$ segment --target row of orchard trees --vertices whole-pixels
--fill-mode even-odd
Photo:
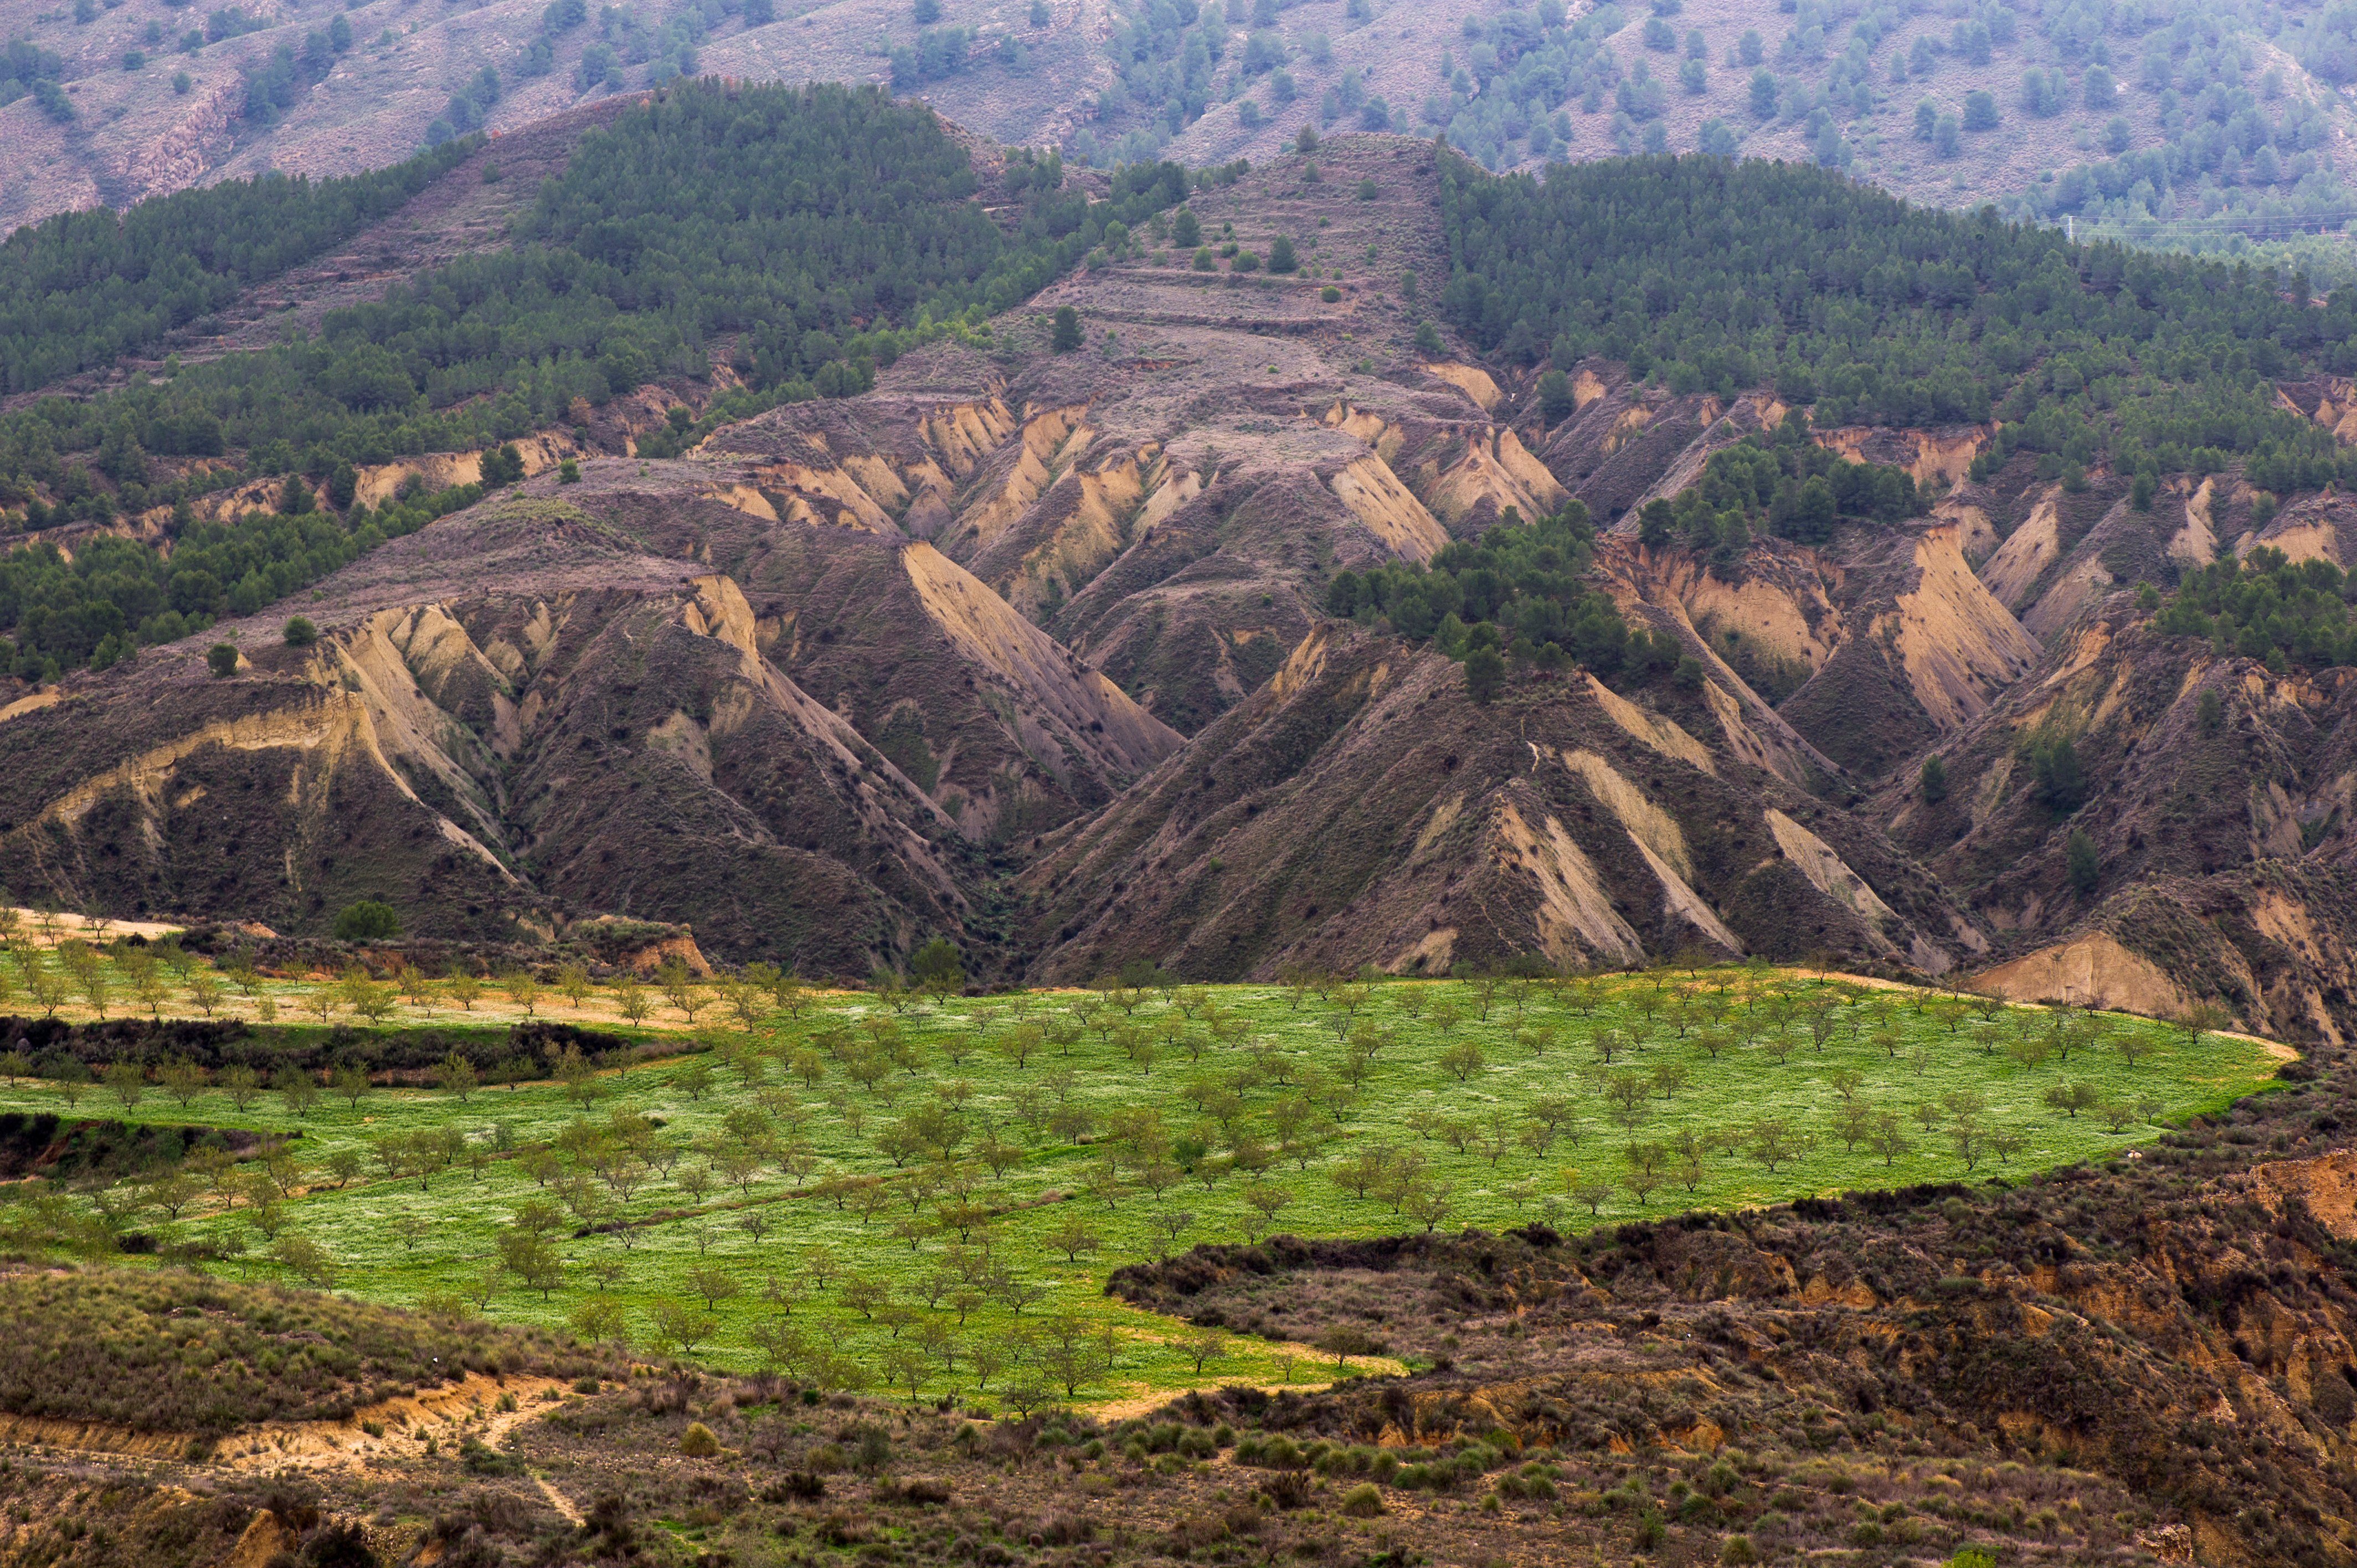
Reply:
[[[646,977],[627,969],[602,977],[578,959],[550,965],[511,964],[488,971],[458,960],[436,972],[395,952],[371,953],[336,974],[286,977],[264,970],[252,950],[238,950],[217,962],[168,940],[103,939],[102,922],[93,922],[77,933],[37,941],[19,930],[6,934],[7,961],[0,966],[0,1011],[25,1008],[48,1018],[76,1010],[99,1022],[115,1016],[242,1016],[258,1023],[356,1020],[373,1026],[412,1017],[473,1014],[479,1005],[502,1004],[530,1018],[560,1000],[576,1015],[592,1006],[629,1025],[683,1023],[692,1026],[715,1013],[749,1028],[783,1015],[799,1016],[811,994],[802,979],[762,962],[718,978],[699,977],[674,957]]]
[[[931,1006],[894,981],[849,1006],[791,990],[785,1026],[705,1034],[699,1054],[653,1069],[565,1051],[484,1068],[455,1049],[431,1075],[450,1105],[360,1133],[358,1112],[375,1089],[361,1065],[277,1072],[109,1066],[102,1089],[125,1098],[278,1095],[296,1121],[341,1098],[340,1133],[318,1155],[283,1144],[253,1160],[202,1153],[141,1182],[27,1186],[6,1213],[61,1245],[104,1251],[147,1226],[157,1247],[242,1269],[268,1263],[307,1281],[387,1278],[382,1256],[353,1257],[330,1220],[346,1189],[369,1187],[372,1234],[399,1240],[399,1276],[438,1311],[482,1311],[501,1300],[602,1338],[763,1358],[809,1381],[1027,1376],[1049,1386],[1085,1365],[1044,1326],[1057,1316],[1057,1277],[1103,1255],[1166,1255],[1195,1240],[1255,1241],[1290,1222],[1356,1230],[1648,1213],[1664,1188],[1695,1190],[1741,1160],[1773,1176],[1837,1146],[1885,1165],[1945,1145],[1966,1170],[2020,1152],[2019,1103],[2000,1116],[1986,1090],[1953,1086],[1959,1060],[1987,1080],[2021,1080],[2060,1122],[2123,1112],[2088,1074],[2091,1060],[2137,1066],[2156,1032],[2085,1013],[1699,966],[1633,976],[1531,975],[1401,984],[1304,973],[1278,991],[1238,995],[1139,971],[1078,993],[986,998],[948,1008],[952,978],[926,971]],[[525,1076],[555,1079],[576,1109],[553,1132],[520,1139],[476,1091]],[[1736,1079],[1807,1088],[1808,1099],[1697,1125],[1687,1097]],[[802,1247],[780,1217],[823,1214],[837,1246]],[[496,1232],[436,1222],[447,1204],[500,1214]],[[2155,1113],[2131,1090],[2122,1122]],[[1403,1111],[1377,1083],[1416,1093]]]

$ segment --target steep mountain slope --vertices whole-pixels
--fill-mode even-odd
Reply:
[[[2221,998],[2254,1028],[2339,1038],[2353,1015],[2348,981],[2356,907],[2347,897],[2345,812],[2353,774],[2347,727],[2352,684],[2340,670],[2277,677],[2257,660],[2216,653],[2204,641],[2161,635],[2123,594],[2071,628],[2054,661],[1939,749],[1948,782],[1935,801],[1910,777],[1878,798],[1895,841],[1970,899],[1975,911],[2023,955],[1992,977],[2015,993],[2083,995],[2165,1014],[2202,997]],[[2074,878],[2071,843],[2083,833],[2094,865]]]
[[[976,876],[955,830],[1046,826],[1098,800],[1175,746],[1177,738],[1003,607],[930,548],[818,537],[705,499],[705,475],[613,463],[560,496],[553,478],[396,542],[323,584],[304,608],[323,629],[316,649],[276,645],[265,615],[228,628],[245,658],[236,678],[210,679],[194,644],[18,704],[0,725],[0,744],[45,757],[11,779],[0,875],[79,905],[215,911],[306,930],[358,897],[397,899],[425,934],[488,934],[600,912],[695,921],[701,945],[720,954],[791,953],[814,971],[857,971],[927,930],[957,929],[973,905]],[[833,632],[770,585],[790,571],[800,588],[870,609],[857,635],[892,628],[896,687],[838,692]],[[782,670],[806,670],[843,711],[829,708]]]
[[[110,5],[80,21],[73,11],[7,0],[0,4],[0,39],[26,45],[25,63],[10,62],[0,119],[21,159],[0,185],[0,232],[57,211],[106,205],[272,169],[317,177],[396,162],[436,135],[479,127],[504,136],[678,76],[708,73],[739,81],[893,82],[892,45],[914,46],[920,32],[904,0],[563,7],[540,0],[504,0],[447,14],[421,15],[405,0],[332,6],[307,0],[218,8],[211,19],[153,3]],[[1037,24],[1028,0],[963,0],[946,20],[968,34],[952,69],[927,81],[901,81],[982,137],[1014,145],[1063,145],[1087,122],[1094,93],[1114,82],[1103,48],[1116,18],[1110,0],[1057,0]],[[63,121],[28,91],[35,79],[59,83]],[[1338,27],[1342,0],[1317,6]]]
[[[1607,560],[1624,605],[1643,606],[1731,684],[1755,686],[1777,712],[1768,728],[1789,728],[1817,751],[1811,763],[1877,775],[1977,714],[2036,663],[2038,646],[1976,575],[1969,551],[1986,552],[1988,524],[1962,501],[1945,501],[1920,523],[1849,531],[1820,548],[1762,537],[1732,560],[1669,542]],[[1680,394],[1631,381],[1620,365],[1591,360],[1569,381],[1577,408],[1551,430],[1533,429],[1531,446],[1573,494],[1627,541],[1638,539],[1638,511],[1650,500],[1672,498],[1699,480],[1712,454],[1781,424],[1792,406],[1770,394]],[[1852,460],[1894,465],[1928,489],[1946,489],[1964,478],[1990,436],[1984,426],[1925,428],[1845,427],[1816,433],[1817,442]]]
[[[876,394],[851,402],[791,405],[714,433],[703,452],[748,461],[782,514],[929,541],[1094,663],[1174,728],[1191,734],[1262,682],[1308,628],[1331,573],[1384,559],[1419,560],[1515,508],[1527,517],[1557,505],[1566,492],[1502,415],[1503,394],[1487,373],[1417,349],[1396,281],[1408,270],[1431,277],[1446,268],[1431,201],[1437,174],[1428,150],[1386,137],[1350,136],[1275,164],[1196,202],[1207,235],[1260,253],[1286,237],[1306,264],[1286,277],[1191,270],[1146,233],[1136,259],[1077,274],[1039,295],[1030,312],[1072,307],[1090,342],[1085,352],[1048,357],[1037,316],[1005,324],[996,358],[952,344],[925,349],[882,373]]]
[[[1860,377],[1810,309],[1842,280],[1783,275],[1785,337],[1749,360],[1650,367],[1577,349],[1570,304],[1550,350],[1452,285],[1444,308],[1501,351],[1485,360],[1424,315],[1466,233],[1470,170],[1397,136],[1347,134],[1187,189],[1200,263],[1166,207],[1146,206],[1018,310],[887,342],[872,391],[720,417],[756,342],[716,337],[695,365],[518,443],[526,482],[364,557],[296,600],[235,621],[245,672],[213,682],[197,658],[218,628],[42,692],[0,719],[0,753],[22,757],[0,818],[0,874],[16,892],[112,908],[234,915],[314,932],[351,897],[395,894],[433,933],[496,935],[611,912],[694,923],[707,951],[858,974],[937,930],[965,941],[975,972],[1082,980],[1134,956],[1222,977],[1317,966],[1621,962],[1690,947],[1936,972],[1984,969],[2023,995],[2054,995],[2113,972],[2152,1010],[2217,997],[2254,1026],[2328,1037],[2357,1018],[2336,977],[2356,929],[2338,894],[2341,682],[2159,636],[2125,591],[2257,543],[2337,563],[2357,548],[2357,510],[2330,490],[2357,392],[2342,378],[2212,380],[2162,356],[2130,386],[2145,413],[2217,405],[2242,454],[2151,452],[2099,419],[2067,364],[2006,381],[2003,424],[1905,424],[1892,391],[1819,396],[1817,410],[1879,423],[1808,423],[1813,380]],[[1458,542],[1579,502],[1601,529],[1590,578],[1664,660],[1589,674],[1523,645],[1494,703],[1476,702],[1433,624],[1329,618],[1343,574],[1419,567]],[[2346,305],[2319,315],[2222,273],[2210,281],[1976,223],[1923,232],[1974,257],[2013,336],[1971,348],[1995,381],[2008,341],[2049,345],[2074,310],[2126,346],[2158,314],[2201,323],[2232,289],[2263,319],[2341,344]],[[1876,203],[1840,266],[1865,268],[1888,227],[1928,222],[1815,174],[1627,165],[1627,179],[1765,178],[1792,201]],[[1642,348],[1676,294],[1604,254],[1584,278],[1598,341]],[[418,453],[354,469],[354,501],[481,478],[479,453]],[[397,220],[268,295],[303,321],[350,295],[340,263],[397,243]],[[452,242],[497,215],[496,143],[435,188]],[[1872,287],[1921,344],[1945,340],[1954,284]],[[2068,732],[2085,786],[2065,810],[2033,760]],[[1892,492],[1801,518],[1804,472]],[[277,505],[277,480],[258,477],[204,499],[224,515]],[[316,651],[274,647],[267,630],[297,607],[327,628]],[[2182,727],[2213,690],[2245,755]],[[985,157],[983,199],[1034,166]],[[188,527],[159,508],[124,524],[164,541]],[[571,129],[517,148],[563,167]],[[1764,463],[1780,478],[1737,496],[1725,474]],[[1951,782],[1935,800],[1916,781],[1935,750]]]
[[[1144,953],[1189,973],[1236,978],[1296,964],[1331,969],[1371,961],[1407,973],[1493,964],[1527,952],[1571,966],[1625,963],[1683,949],[1793,958],[1821,950],[1940,973],[1986,944],[1939,888],[1860,824],[1792,787],[1761,763],[1774,755],[1719,685],[1645,690],[1642,706],[1582,673],[1519,686],[1491,707],[1473,703],[1453,661],[1380,636],[1323,627],[1305,639],[1274,679],[1113,808],[1055,842],[1020,883],[1043,976],[1079,980]]]

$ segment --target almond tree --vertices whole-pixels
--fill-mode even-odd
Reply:
[[[1422,1224],[1426,1234],[1432,1233],[1440,1222],[1455,1211],[1450,1188],[1445,1185],[1415,1188],[1405,1197],[1402,1207],[1411,1219]]]
[[[1872,1128],[1865,1141],[1871,1152],[1884,1158],[1887,1169],[1894,1165],[1896,1159],[1912,1152],[1913,1145],[1905,1135],[1904,1124],[1897,1115],[1883,1112],[1875,1117]]]
[[[169,1060],[157,1070],[157,1080],[160,1086],[185,1110],[206,1085],[208,1076],[203,1067],[182,1056]]]
[[[479,1079],[478,1071],[471,1060],[463,1053],[454,1048],[433,1069],[436,1084],[443,1092],[455,1095],[463,1105],[479,1084]]]
[[[1854,1098],[1844,1100],[1835,1111],[1836,1135],[1841,1139],[1846,1151],[1854,1152],[1857,1144],[1867,1138],[1879,1113],[1867,1102]]]
[[[118,1100],[126,1112],[135,1107],[145,1091],[145,1073],[137,1065],[127,1061],[118,1061],[109,1065],[102,1075],[103,1087]]]
[[[1208,1364],[1225,1359],[1229,1353],[1229,1337],[1219,1328],[1204,1328],[1181,1337],[1178,1343],[1180,1353],[1187,1358],[1198,1376],[1202,1376]]]
[[[259,1098],[262,1088],[261,1075],[254,1068],[240,1063],[228,1069],[221,1076],[220,1084],[240,1114],[246,1112]]]
[[[356,1112],[360,1099],[369,1092],[371,1086],[369,1074],[366,1069],[355,1063],[345,1063],[334,1069],[330,1078],[330,1087],[335,1093],[346,1099],[350,1109]]]
[[[527,967],[517,967],[502,977],[501,985],[511,1000],[530,1016],[535,1014],[537,1004],[543,993],[542,985],[536,974]]]
[[[1707,1141],[1690,1128],[1681,1128],[1670,1143],[1670,1157],[1678,1179],[1689,1194],[1695,1191],[1705,1173],[1705,1157],[1707,1151]]]
[[[2184,1035],[2187,1047],[2198,1046],[2202,1035],[2222,1030],[2228,1021],[2225,1011],[2214,1003],[2205,1001],[2190,1005],[2177,1017],[2177,1027]]]
[[[272,1258],[315,1289],[331,1289],[337,1270],[332,1257],[317,1243],[299,1236],[282,1236],[272,1245]]]
[[[1289,1189],[1278,1184],[1256,1181],[1245,1187],[1242,1195],[1247,1208],[1254,1217],[1246,1220],[1247,1241],[1256,1242],[1259,1235],[1274,1229],[1277,1215],[1295,1202],[1295,1197]]]
[[[1760,1118],[1752,1122],[1746,1132],[1746,1149],[1772,1174],[1782,1164],[1795,1162],[1806,1149],[1806,1141],[1781,1118]]]

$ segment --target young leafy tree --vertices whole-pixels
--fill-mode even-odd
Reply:
[[[462,1052],[453,1047],[434,1069],[435,1083],[443,1092],[456,1096],[462,1105],[479,1083],[479,1075],[472,1060]]]
[[[595,987],[586,965],[576,961],[561,965],[558,974],[557,988],[566,998],[573,1010],[578,1012]]]
[[[135,1107],[145,1093],[146,1074],[136,1064],[127,1061],[118,1061],[109,1065],[101,1076],[106,1090],[115,1098],[126,1112]]]
[[[1745,1145],[1749,1153],[1772,1174],[1780,1165],[1799,1159],[1807,1148],[1806,1140],[1793,1130],[1788,1122],[1781,1118],[1768,1117],[1756,1119],[1749,1125],[1745,1134]]]
[[[347,1062],[333,1069],[330,1075],[329,1087],[336,1095],[346,1100],[350,1110],[356,1112],[359,1101],[371,1090],[371,1076],[366,1069],[357,1063]]]
[[[1295,1202],[1295,1196],[1289,1189],[1278,1184],[1267,1182],[1254,1182],[1244,1188],[1242,1194],[1246,1207],[1254,1218],[1247,1220],[1247,1240],[1256,1242],[1259,1234],[1274,1229],[1278,1215]]]

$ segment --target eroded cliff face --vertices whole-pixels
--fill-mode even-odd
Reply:
[[[1041,979],[1084,978],[1130,952],[1149,951],[1188,972],[1227,979],[1370,961],[1411,974],[1535,952],[1563,965],[1620,964],[1684,949],[1792,957],[1820,949],[1942,972],[1979,949],[1983,939],[1928,879],[1852,822],[1786,782],[1731,695],[1720,688],[1643,690],[1636,702],[1582,673],[1522,685],[1490,707],[1471,702],[1454,662],[1385,637],[1330,625],[1307,637],[1271,680],[1103,813],[1055,838],[1020,883]]]
[[[2357,696],[2357,671],[2282,676],[2196,639],[2161,637],[2125,593],[2079,622],[2040,671],[1940,746],[1948,788],[1936,801],[1913,779],[1893,781],[1875,800],[1893,841],[1964,895],[2011,958],[1987,979],[2011,994],[2089,999],[2164,1014],[2196,1000],[2221,1000],[2252,1029],[2295,1037],[2341,1039],[2353,1020],[2350,961],[2357,909],[2346,893],[2346,806],[2357,779],[2348,722]],[[2073,832],[2087,834],[2097,865],[2092,887],[2072,882],[2067,848]]]
[[[1245,278],[1135,259],[1078,272],[972,339],[935,342],[888,367],[867,395],[778,407],[664,463],[601,456],[730,384],[723,355],[707,380],[645,389],[520,444],[529,480],[324,585],[328,639],[310,655],[277,650],[258,617],[236,680],[203,680],[185,646],[0,715],[0,754],[23,757],[0,838],[0,876],[70,901],[250,916],[297,931],[352,896],[421,887],[458,930],[623,911],[694,923],[718,958],[760,953],[857,972],[932,929],[958,932],[1008,877],[1027,902],[995,952],[1009,972],[1080,976],[1123,949],[1227,975],[1297,961],[1421,970],[1536,952],[1560,962],[1622,962],[1690,944],[1941,972],[1962,963],[2016,993],[2098,994],[2160,1011],[2222,997],[2253,1025],[2328,1036],[2353,1026],[2337,976],[2357,935],[2337,891],[2347,800],[2337,674],[2289,682],[2144,638],[2127,590],[2264,543],[2296,557],[2357,562],[2357,502],[2320,494],[2274,511],[2233,472],[2167,487],[2139,511],[2124,477],[2020,454],[1989,473],[1987,427],[1821,429],[1814,439],[1850,458],[1901,466],[1934,493],[1930,515],[1804,545],[1761,538],[1731,560],[1638,543],[1636,510],[1695,481],[1713,454],[1793,412],[1772,392],[1676,394],[1596,359],[1570,367],[1571,411],[1542,409],[1537,371],[1417,347],[1415,308],[1376,276],[1447,275],[1426,148],[1352,135],[1319,150],[1327,181],[1240,186],[1231,205],[1240,242],[1295,234],[1319,275]],[[1598,576],[1629,619],[1676,641],[1700,678],[1626,684],[1517,677],[1506,704],[1477,710],[1446,660],[1320,614],[1337,572],[1407,562],[1577,498],[1598,524]],[[382,228],[251,302],[251,324],[316,315],[396,264]],[[431,194],[448,208],[436,245],[472,247],[513,200],[470,165]],[[2067,731],[2080,740],[2087,799],[2061,813],[2036,783],[2032,744]],[[475,456],[441,454],[363,472],[361,498],[474,478]],[[2330,380],[2281,388],[2285,408],[2355,437],[2357,393]],[[502,145],[520,167],[559,167],[578,124]],[[2227,736],[2185,734],[2186,705],[2213,687],[2229,699]],[[2102,871],[2093,897],[2067,885],[2071,831],[2095,841]],[[1081,314],[1086,346],[1050,353],[1042,322],[1062,304]],[[1955,779],[1943,802],[1913,784],[1934,751]],[[253,487],[211,498],[229,512],[267,503]],[[1363,175],[1379,200],[1334,200]]]
[[[969,393],[783,410],[712,436],[705,455],[746,463],[748,480],[780,518],[927,542],[1027,618],[1086,652],[1182,733],[1197,729],[1259,685],[1308,628],[1326,563],[1426,562],[1454,537],[1479,531],[1509,511],[1529,518],[1555,510],[1567,493],[1511,429],[1495,424],[1458,381],[1481,373],[1450,362],[1429,368],[1426,390],[1412,396],[1378,381],[1365,387],[1209,385],[1183,409],[1161,409],[1092,367],[1054,366],[1008,384],[979,383]],[[1208,332],[1218,351],[1243,352],[1249,332]]]
[[[694,924],[702,948],[724,957],[787,952],[818,972],[848,972],[965,919],[975,888],[958,838],[1053,826],[1169,754],[1178,737],[929,545],[773,521],[701,466],[611,463],[561,492],[548,480],[394,543],[322,585],[316,647],[286,648],[257,620],[227,630],[247,652],[236,677],[210,678],[196,644],[168,650],[0,720],[0,746],[50,754],[50,767],[14,768],[0,859],[13,883],[100,905],[259,919],[287,931],[316,929],[353,898],[382,897],[415,912],[421,935],[493,935],[607,912]],[[785,605],[771,578],[789,558],[815,573],[802,586],[846,589],[834,618],[859,638],[893,644],[907,694],[883,705],[830,690],[823,701],[787,671],[845,674],[796,654],[806,607]]]

